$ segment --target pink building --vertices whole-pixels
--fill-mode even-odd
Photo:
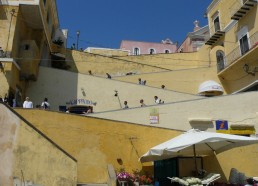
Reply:
[[[150,54],[169,53],[175,53],[177,50],[177,44],[173,44],[173,42],[169,39],[164,39],[166,40],[162,40],[161,43],[146,42],[134,41],[122,40],[121,44],[120,45],[120,49],[129,51],[129,55],[135,55]]]

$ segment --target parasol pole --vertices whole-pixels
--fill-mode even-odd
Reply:
[[[198,176],[197,163],[196,157],[196,153],[195,144],[193,146],[194,156],[195,170],[195,176]]]

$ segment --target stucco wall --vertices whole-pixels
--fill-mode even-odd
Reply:
[[[0,184],[3,185],[12,185],[13,181],[13,177],[14,167],[15,162],[14,161],[15,157],[13,152],[15,148],[15,146],[17,142],[17,137],[20,124],[21,121],[16,117],[13,117],[13,115],[6,107],[1,104],[0,105],[0,135],[0,165],[1,163],[0,172]]]
[[[204,130],[215,131],[216,129],[215,120],[228,120],[229,126],[232,124],[254,125],[257,133],[258,129],[257,119],[257,114],[258,106],[254,100],[258,99],[257,92],[248,92],[250,93],[245,93],[233,95],[222,96],[210,98],[206,98],[198,100],[185,101],[147,107],[124,110],[112,112],[98,113],[93,114],[92,117],[97,117],[129,122],[138,123],[146,125],[150,125],[150,118],[149,120],[150,113],[152,108],[157,108],[159,113],[159,123],[155,126],[166,128],[181,130],[188,130],[192,128],[199,128]],[[206,118],[210,119],[210,122],[200,123],[194,124],[189,123],[189,118],[194,118],[198,119]]]
[[[124,101],[127,100],[129,107],[140,107],[139,99],[144,99],[146,104],[149,105],[154,104],[154,96],[156,95],[167,103],[170,102],[195,99],[201,98],[198,96],[172,91],[149,87],[149,86],[138,85],[138,80],[134,83],[128,83],[110,79],[75,73],[50,68],[40,67],[38,82],[32,82],[28,85],[27,94],[35,104],[33,105],[41,104],[45,96],[48,97],[52,110],[58,110],[59,105],[64,105],[71,100],[76,99],[84,99],[98,103],[94,107],[94,112],[120,109],[119,98],[122,106]],[[115,91],[117,89],[119,97],[114,97]]]
[[[31,180],[34,184],[55,186],[60,185],[76,185],[77,177],[77,162],[62,151],[52,142],[47,139],[40,133],[34,129],[27,123],[26,123],[14,113],[2,104],[0,104],[0,141],[0,182],[1,185],[13,185],[14,178],[20,184],[24,180]]]
[[[146,84],[153,87],[161,88],[161,85],[165,85],[165,89],[192,94],[198,94],[198,91],[199,85],[205,81],[210,80],[216,81],[216,82],[220,83],[219,79],[217,78],[216,71],[216,67],[212,66],[214,67],[208,67],[192,69],[178,70],[167,72],[161,72],[135,75],[131,76],[126,76],[116,77],[115,79],[123,81],[128,82],[134,83],[138,81],[138,78],[141,78],[142,80],[146,80]]]
[[[167,50],[170,52],[168,53],[175,53],[177,49],[177,44],[174,44],[172,41],[171,44],[164,43],[160,42],[161,43],[148,42],[134,41],[122,40],[120,45],[120,49],[128,50],[130,51],[130,55],[135,55],[134,52],[134,48],[138,48],[139,50],[139,54],[150,54],[150,49],[154,49],[154,54],[163,53]]]
[[[7,70],[8,68],[8,72],[10,68],[6,66],[9,64],[7,64],[4,69],[4,70],[0,70],[0,82],[1,86],[0,93],[0,97],[4,98],[2,97],[6,96],[4,95],[8,93],[9,88],[9,84],[10,80],[8,82],[8,79],[5,73],[4,74],[5,70]],[[2,64],[6,65],[5,64],[5,63],[2,62]]]
[[[116,170],[123,168],[130,172],[134,169],[141,169],[142,165],[138,162],[139,157],[145,153],[150,148],[159,144],[182,133],[179,131],[149,126],[144,126],[125,122],[121,122],[75,115],[48,111],[37,110],[31,109],[27,110],[21,109],[16,109],[21,115],[25,117],[37,127],[49,136],[78,160],[78,182],[85,183],[106,183],[107,175],[107,164],[112,164]],[[204,159],[204,169],[210,172],[220,173],[224,181],[228,180],[231,167],[236,168],[250,176],[254,176],[258,174],[257,169],[258,163],[256,160],[258,156],[258,145],[251,145],[253,146],[244,147],[230,150],[216,156],[209,157]],[[127,113],[131,118],[136,117],[140,109],[136,109],[133,113]],[[123,165],[119,165],[117,161],[118,157],[122,159]],[[121,118],[125,116],[124,114],[113,112]],[[185,123],[177,123],[184,128]],[[176,118],[176,112],[170,116]],[[241,118],[233,118],[237,120]],[[177,117],[182,117],[179,114]]]
[[[137,58],[137,60],[129,58],[130,57],[121,57],[115,56],[117,57],[106,56],[106,54],[93,54],[85,52],[81,52],[73,50],[67,50],[66,57],[66,63],[72,67],[68,70],[75,72],[83,73],[88,74],[88,71],[91,70],[93,74],[99,76],[106,77],[106,73],[108,73],[112,75],[113,76],[117,76],[124,75],[129,72],[137,73],[150,72],[154,72],[165,71],[168,69],[159,68],[161,67],[153,66],[152,64],[148,65],[149,64],[145,65],[139,62],[144,60]]]
[[[141,164],[138,160],[139,156],[146,152],[150,146],[153,146],[162,141],[178,134],[180,132],[163,129],[156,129],[152,127],[113,121],[92,118],[70,114],[54,112],[49,111],[16,109],[16,111],[31,122],[39,129],[45,133],[78,160],[78,183],[107,183],[107,165],[112,164],[116,171],[123,167],[125,167],[127,171],[132,172],[133,169],[141,169]],[[122,159],[124,165],[119,165],[117,161],[118,157]]]
[[[154,72],[168,71],[182,69],[188,69],[200,67],[207,67],[210,65],[209,56],[209,52],[208,47],[204,45],[202,50],[197,52],[187,53],[159,54],[151,55],[129,56],[122,56],[112,57],[103,55],[86,53],[73,50],[67,50],[67,57],[66,61],[71,67],[71,71],[79,72],[88,74],[88,71],[91,70],[93,74],[106,77],[105,73],[109,73],[113,76],[119,76],[124,75],[129,72],[132,72],[138,74]]]

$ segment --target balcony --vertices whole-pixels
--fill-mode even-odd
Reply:
[[[225,32],[221,30],[225,29],[224,28],[224,24],[218,22],[214,24],[210,29],[210,33],[211,37],[207,40],[205,44],[208,45],[212,45],[218,41],[219,39],[225,35]]]
[[[44,28],[40,12],[38,5],[34,5],[22,4],[20,6],[21,13],[22,11],[23,20],[30,28],[42,30]]]
[[[244,0],[243,4],[242,1],[238,1],[235,3],[234,4],[231,9],[231,19],[235,20],[239,20],[247,14],[257,3],[257,1],[255,0]]]
[[[248,44],[247,46],[243,45],[240,49],[240,46],[237,47],[228,54],[225,58],[226,63],[224,64],[217,64],[218,66],[218,73],[222,71],[228,67],[228,66],[232,65],[237,62],[241,60],[241,59],[246,60],[247,60],[248,55],[251,59],[251,55],[250,54],[252,53],[253,58],[258,58],[258,32],[256,32],[248,38]],[[255,56],[256,54],[257,56],[257,57]]]

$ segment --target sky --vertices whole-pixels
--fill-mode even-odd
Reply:
[[[68,29],[68,47],[77,42],[77,37],[76,32],[80,31],[78,48],[96,47],[107,48],[119,48],[122,40],[127,40],[151,42],[158,42],[158,43],[167,38],[171,39],[174,43],[177,42],[182,43],[186,37],[188,33],[193,31],[194,26],[193,22],[196,20],[200,21],[199,26],[202,27],[208,24],[208,20],[204,16],[207,8],[212,1],[213,0],[75,0],[71,1],[65,0],[56,0],[57,4],[60,27],[62,29]]]

